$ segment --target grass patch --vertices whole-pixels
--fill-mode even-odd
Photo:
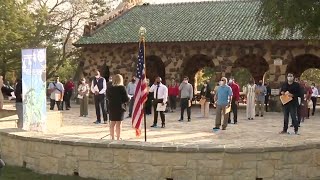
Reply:
[[[19,167],[10,166],[6,166],[1,170],[0,179],[3,180],[92,180],[94,179],[83,178],[76,176],[70,176],[52,175],[44,175],[36,173],[31,170],[25,168]]]

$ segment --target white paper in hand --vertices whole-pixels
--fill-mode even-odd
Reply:
[[[99,89],[97,85],[95,85],[94,88],[94,92],[99,92]]]
[[[159,103],[158,102],[156,111],[165,111],[166,109],[166,104]]]

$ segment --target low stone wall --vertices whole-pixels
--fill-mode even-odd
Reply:
[[[320,144],[304,144],[291,147],[242,148],[238,147],[230,148],[216,147],[212,144],[208,145],[201,145],[179,146],[136,142],[132,142],[84,139],[74,139],[62,140],[57,137],[54,139],[27,137],[23,137],[11,134],[7,132],[0,132],[0,144],[1,156],[7,164],[20,166],[24,166],[40,173],[47,173],[67,175],[72,175],[76,172],[83,177],[88,177],[100,179],[119,180],[164,180],[168,178],[175,180],[254,180],[260,178],[264,180],[270,180],[274,179],[278,180],[293,179],[299,180],[312,179],[320,179]]]

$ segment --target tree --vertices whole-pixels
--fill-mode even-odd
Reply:
[[[288,30],[292,33],[301,32],[304,37],[312,39],[318,39],[320,32],[320,0],[309,0],[305,1],[301,0],[285,0],[281,1],[277,0],[262,0],[261,8],[260,9],[260,13],[258,17],[262,25],[268,25],[273,35],[279,35],[283,30]]]
[[[83,26],[87,21],[94,20],[106,13],[110,10],[109,5],[103,0],[56,0],[54,4],[48,4],[54,1],[42,0],[33,1],[32,7],[34,12],[34,18],[37,19],[37,31],[35,34],[36,38],[35,44],[42,45],[47,47],[48,58],[47,71],[47,77],[50,78],[62,67],[67,64],[75,66],[76,62],[67,62],[70,61],[78,61],[80,56],[79,49],[75,49],[71,44],[82,35]]]
[[[2,0],[0,4],[0,66],[1,74],[5,80],[7,71],[13,71],[20,70],[21,64],[21,48],[26,47],[29,41],[32,37],[32,35],[35,31],[35,29],[31,15],[27,9],[28,1],[19,2],[11,0]]]

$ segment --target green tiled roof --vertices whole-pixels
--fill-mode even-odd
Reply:
[[[288,32],[284,32],[277,37],[272,37],[268,32],[268,28],[259,26],[257,20],[257,14],[259,11],[260,1],[237,1],[218,1],[204,2],[182,3],[168,4],[148,5],[136,6],[116,19],[110,22],[99,29],[90,36],[83,36],[75,45],[79,46],[87,44],[101,44],[128,43],[137,42],[139,38],[138,33],[140,27],[143,26],[147,29],[146,38],[146,42],[179,42],[202,41],[244,40],[299,40],[304,38],[298,34],[291,34]]]

